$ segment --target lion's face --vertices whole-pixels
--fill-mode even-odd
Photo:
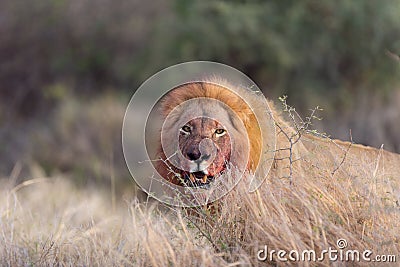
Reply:
[[[163,129],[163,138],[164,136],[163,148],[166,152],[166,159],[176,167],[173,173],[179,173],[180,181],[181,185],[194,187],[199,186],[207,188],[209,184],[223,174],[232,164],[236,167],[240,156],[240,162],[245,162],[248,154],[237,142],[244,143],[246,139],[245,135],[245,129],[240,127],[240,120],[221,102],[216,100],[201,98],[196,98],[175,107],[169,114],[165,121]],[[237,149],[233,149],[237,143]]]
[[[174,89],[165,96],[160,103],[162,117],[161,140],[158,157],[161,161],[156,160],[156,169],[162,177],[177,185],[188,186],[200,186],[205,188],[216,179],[222,178],[231,180],[232,176],[221,175],[232,171],[240,173],[251,169],[258,160],[259,152],[259,128],[251,110],[248,106],[239,96],[225,88],[214,84],[200,83],[191,83]],[[250,133],[253,138],[248,138]]]
[[[182,163],[187,166],[182,166],[185,171],[183,173],[184,182],[190,186],[195,186],[207,184],[212,181],[226,169],[226,164],[230,161],[231,147],[231,140],[227,129],[217,121],[206,117],[199,117],[191,120],[179,128],[179,148],[182,154],[187,160]]]

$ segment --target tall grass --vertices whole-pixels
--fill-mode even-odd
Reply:
[[[275,265],[288,264],[345,266],[346,262],[331,262],[326,258],[321,262],[279,262],[276,257],[271,261],[261,262],[257,260],[257,252],[266,245],[271,249],[295,250],[299,251],[312,249],[319,253],[324,249],[337,248],[337,239],[345,239],[349,243],[347,249],[372,250],[373,254],[400,255],[400,211],[398,205],[398,178],[390,181],[384,180],[379,163],[385,155],[390,160],[391,155],[376,151],[376,159],[369,163],[362,157],[354,157],[353,150],[357,145],[348,150],[345,161],[341,161],[341,149],[339,144],[337,150],[330,151],[340,168],[333,172],[330,166],[322,164],[330,157],[311,157],[301,162],[306,168],[296,169],[292,182],[282,178],[273,170],[267,182],[255,193],[248,193],[246,179],[240,182],[234,190],[218,201],[216,208],[211,212],[204,208],[192,209],[182,209],[170,207],[151,201],[141,203],[134,197],[125,197],[113,208],[110,192],[96,189],[77,189],[66,178],[58,177],[51,179],[31,180],[20,185],[13,185],[2,179],[0,198],[0,265],[13,266],[110,266],[114,265],[131,266],[257,266],[267,264]],[[315,153],[324,151],[324,146],[319,146]],[[356,266],[364,262],[350,262]],[[362,154],[370,152],[361,149]]]

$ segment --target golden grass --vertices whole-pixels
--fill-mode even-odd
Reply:
[[[7,189],[3,180],[0,195],[0,265],[19,266],[42,266],[46,265],[77,266],[110,266],[115,265],[138,266],[163,266],[168,265],[183,266],[191,262],[206,266],[214,266],[223,263],[221,256],[217,255],[209,245],[200,246],[201,240],[196,241],[196,233],[188,229],[185,221],[181,216],[173,219],[169,215],[157,211],[154,207],[146,207],[135,200],[123,202],[113,211],[111,199],[106,193],[95,190],[78,190],[65,179],[59,178],[48,180],[33,180],[25,185]]]
[[[388,197],[388,192],[377,189],[380,182],[373,167],[366,166],[357,178],[352,170],[343,170],[330,176],[321,168],[310,168],[310,173],[295,176],[291,185],[287,179],[272,177],[255,193],[248,193],[246,181],[241,182],[233,191],[219,201],[217,209],[211,213],[201,209],[189,210],[168,207],[153,201],[141,203],[133,197],[122,200],[113,208],[110,194],[94,188],[78,189],[65,178],[33,180],[22,185],[12,186],[3,179],[0,188],[0,265],[13,266],[180,266],[240,266],[285,265],[279,261],[261,262],[257,260],[257,251],[266,245],[271,249],[297,250],[314,249],[317,253],[329,247],[336,248],[336,241],[341,238],[347,239],[349,249],[372,250],[374,254],[400,255],[400,212],[397,201]],[[322,262],[296,262],[292,265],[346,265],[346,262],[331,262],[327,258]],[[360,266],[363,262],[351,262]]]

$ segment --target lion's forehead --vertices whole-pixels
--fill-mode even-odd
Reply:
[[[208,104],[203,102],[200,104],[195,104],[188,107],[182,108],[177,114],[177,120],[176,122],[177,126],[182,126],[187,123],[191,121],[199,123],[203,123],[203,126],[207,127],[211,127],[211,126],[215,127],[217,124],[222,125],[226,125],[230,123],[230,116],[228,112],[225,107],[219,104]]]
[[[220,123],[215,120],[211,118],[206,117],[202,117],[200,118],[196,118],[190,121],[189,123],[191,124],[195,131],[208,132],[212,131],[216,128],[221,126]]]

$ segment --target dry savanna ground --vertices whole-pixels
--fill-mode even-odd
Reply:
[[[352,158],[352,150],[348,149],[334,160],[338,164],[331,169],[321,161],[324,157],[316,155],[316,159],[302,175],[294,173],[291,184],[288,179],[271,176],[256,193],[248,193],[245,180],[219,202],[219,207],[212,213],[202,210],[185,210],[166,206],[154,201],[140,201],[131,195],[115,202],[109,192],[92,188],[84,189],[75,187],[66,177],[35,178],[16,185],[12,176],[0,181],[0,265],[5,266],[203,266],[229,266],[298,265],[310,265],[343,266],[349,264],[342,261],[331,261],[326,257],[322,262],[280,262],[274,255],[274,260],[261,262],[257,258],[257,252],[266,245],[271,250],[314,250],[318,253],[330,247],[337,249],[337,239],[345,239],[348,244],[347,249],[372,250],[372,258],[379,254],[400,256],[400,214],[398,198],[399,189],[382,174],[379,165],[384,156],[377,150],[376,159],[366,163],[360,157]],[[362,265],[366,262],[351,262],[352,265]]]

